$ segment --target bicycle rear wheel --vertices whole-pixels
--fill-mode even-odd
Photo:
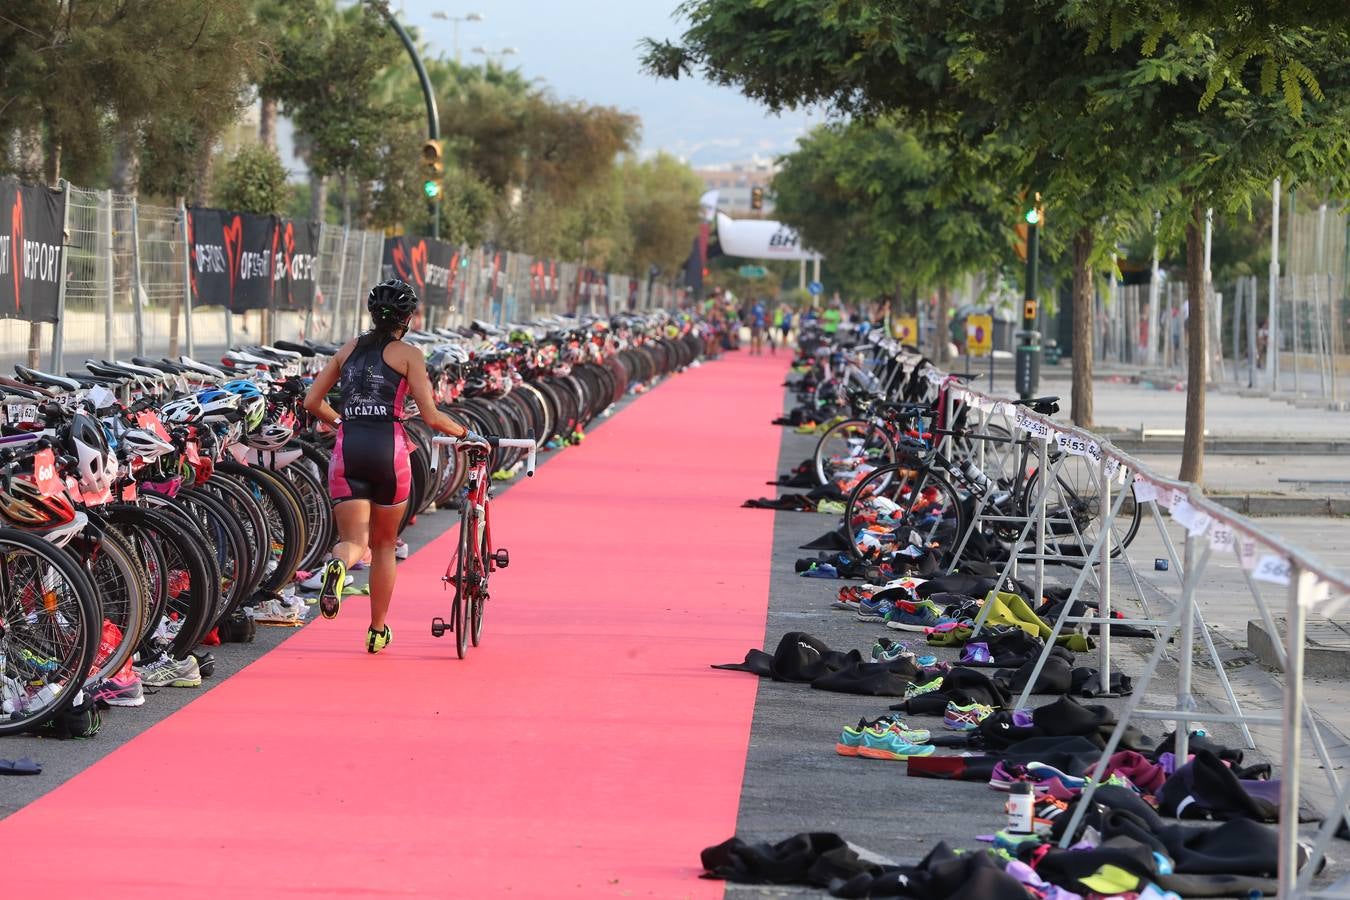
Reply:
[[[938,539],[946,546],[955,547],[960,541],[965,529],[964,515],[958,492],[937,470],[922,466],[910,468],[914,463],[902,463],[895,466],[882,467],[866,476],[849,495],[845,507],[845,527],[849,534],[850,554],[859,560],[874,557],[879,550],[902,547],[917,538],[920,546],[926,547]],[[871,530],[878,525],[883,530]]]
[[[1069,457],[1060,466],[1046,502],[1047,540],[1056,545],[1060,554],[1069,557],[1086,556],[1097,541],[1107,510],[1101,509],[1097,464],[1084,457]],[[1132,481],[1112,524],[1111,557],[1117,557],[1132,542],[1139,529],[1142,509],[1135,499]],[[1040,472],[1033,472],[1026,480],[1019,505],[1020,514],[1027,514],[1037,504],[1040,487]],[[1112,507],[1116,503],[1117,489],[1112,491]]]
[[[478,552],[476,557],[477,569],[482,578],[474,580],[482,582],[470,593],[471,602],[469,607],[470,621],[470,634],[473,646],[479,646],[481,639],[485,601],[488,595],[488,573],[490,566],[485,532],[478,546]]]
[[[889,436],[866,420],[850,419],[832,425],[817,442],[814,459],[817,482],[822,485],[857,478],[861,466],[884,466],[896,462],[896,448]]]

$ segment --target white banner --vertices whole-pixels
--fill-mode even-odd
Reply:
[[[720,195],[718,189],[712,189],[705,192],[700,198],[700,208],[703,220],[707,222],[712,222],[716,215]]]
[[[756,259],[811,260],[820,255],[803,248],[798,234],[792,229],[778,221],[749,219],[734,220],[719,211],[716,216],[718,241],[723,253],[729,256]]]

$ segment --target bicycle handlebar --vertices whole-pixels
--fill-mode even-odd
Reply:
[[[494,437],[489,436],[484,439],[491,447],[524,449],[528,451],[526,466],[526,473],[529,478],[534,476],[536,465],[537,445],[533,439],[518,439]],[[433,443],[454,447],[467,446],[471,443],[458,438],[440,435],[433,437]]]

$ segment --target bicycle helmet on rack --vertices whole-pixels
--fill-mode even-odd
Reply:
[[[13,525],[24,528],[47,529],[69,524],[74,520],[76,511],[72,502],[65,492],[61,491],[51,496],[44,496],[32,475],[18,474],[0,480],[0,515]]]
[[[146,462],[150,462],[174,452],[173,445],[148,429],[138,428],[129,428],[120,437],[121,444],[132,454]]]
[[[88,413],[78,412],[72,415],[66,434],[66,449],[77,461],[79,488],[85,493],[98,495],[111,491],[117,471],[116,457],[109,447],[102,425]]]
[[[200,419],[203,413],[202,407],[195,395],[191,394],[168,403],[161,407],[160,412],[161,419],[171,424],[189,424]]]
[[[367,307],[376,325],[396,325],[406,327],[417,308],[419,299],[414,288],[402,280],[395,278],[384,281],[372,288],[368,295]]]
[[[266,415],[267,409],[266,397],[258,385],[251,381],[243,379],[237,379],[223,384],[222,389],[240,397],[240,408],[244,415],[244,422],[246,431],[252,431],[260,427]]]
[[[272,415],[256,430],[245,438],[245,442],[249,447],[262,451],[280,451],[294,438],[295,426],[295,417],[291,412],[286,411],[278,415]]]
[[[240,400],[239,396],[218,388],[204,388],[196,393],[196,400],[200,405],[202,418],[207,421],[221,421],[227,418],[229,412],[238,411]]]

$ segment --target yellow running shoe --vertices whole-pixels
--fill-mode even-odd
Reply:
[[[338,615],[343,587],[346,585],[347,575],[345,564],[339,559],[330,559],[325,565],[319,599],[320,611],[324,618],[333,619]]]
[[[392,641],[392,632],[386,623],[382,632],[376,632],[369,628],[366,635],[366,648],[368,653],[373,654],[379,653],[389,645]]]

